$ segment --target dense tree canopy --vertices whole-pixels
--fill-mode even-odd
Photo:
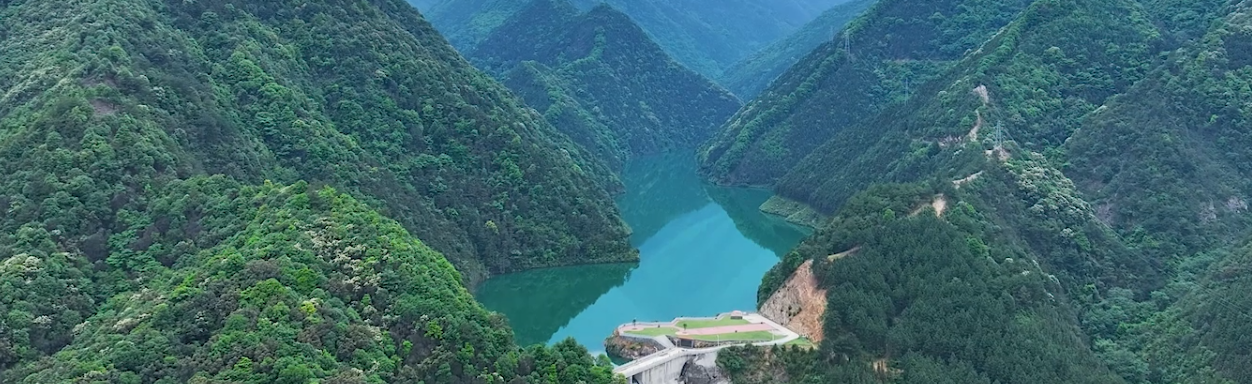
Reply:
[[[773,185],[793,168],[823,172],[828,171],[799,166],[799,162],[837,134],[874,117],[886,108],[900,103],[939,73],[948,68],[968,50],[976,48],[1010,20],[1030,2],[1025,0],[953,0],[931,1],[907,0],[882,0],[844,27],[838,35],[823,43],[785,72],[727,122],[699,154],[703,173],[716,183],[736,185]]]
[[[748,100],[753,98],[769,86],[772,81],[819,46],[836,38],[835,34],[869,7],[874,4],[876,0],[851,0],[830,8],[798,30],[741,60],[725,70],[718,78],[719,82],[742,99]]]
[[[569,0],[585,12],[603,3],[622,11],[637,23],[672,57],[684,66],[710,78],[717,78],[731,66],[775,41],[788,35],[833,6],[850,0],[720,0],[716,7],[704,0]],[[464,52],[472,50],[515,13],[524,8],[532,0],[411,0],[456,47]]]
[[[66,2],[0,1],[0,89],[0,269],[0,381],[9,382],[364,382],[605,382],[614,380],[607,362],[596,360],[575,343],[520,349],[503,319],[480,308],[465,288],[487,275],[543,266],[636,259],[608,190],[620,189],[608,168],[532,112],[503,87],[469,65],[408,5],[395,0],[279,2],[122,0],[83,0]]]
[[[804,380],[855,381],[865,378],[910,382],[1039,382],[1110,381],[1153,382],[1245,382],[1250,375],[1248,334],[1249,134],[1249,1],[1214,2],[1038,0],[905,98],[862,121],[845,127],[795,165],[770,165],[788,170],[775,187],[777,193],[835,218],[764,277],[759,299],[767,298],[805,259],[814,259],[829,296],[822,347],[812,352],[788,353],[747,349],[725,358],[747,380],[769,372]],[[761,117],[745,113],[796,95],[766,92],[737,115],[722,135],[745,138],[735,125]],[[772,86],[779,90],[791,76],[819,77],[829,72],[805,65],[821,59],[821,47]],[[844,31],[855,37],[860,24],[890,18],[882,1]],[[1000,265],[1023,276],[1001,282],[989,267]],[[944,47],[939,40],[900,50],[902,55]],[[716,180],[737,182],[742,174],[721,173],[714,162],[709,170]],[[817,115],[831,112],[800,105],[791,113]],[[824,256],[859,247],[854,255],[831,261]],[[721,143],[715,140],[701,156],[717,155]],[[926,206],[947,208],[937,221]],[[1000,343],[980,342],[985,336],[998,336]],[[817,127],[807,122],[786,129]],[[834,100],[840,107],[858,101]],[[1029,286],[1030,277],[1047,277]]]
[[[536,0],[500,25],[468,55],[471,60],[489,72],[496,74],[531,106],[541,111],[552,124],[612,166],[619,166],[630,155],[649,155],[668,150],[693,148],[708,139],[720,123],[739,109],[739,101],[731,94],[704,77],[677,64],[625,14],[603,4],[583,14],[566,0]]]

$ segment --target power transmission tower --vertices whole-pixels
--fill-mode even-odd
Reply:
[[[844,49],[847,56],[851,58],[852,57],[851,52],[850,38],[848,33],[847,32],[844,34],[843,45]]]
[[[1004,134],[1000,121],[996,125],[994,133],[995,149],[999,150],[1003,149],[1004,138]]]

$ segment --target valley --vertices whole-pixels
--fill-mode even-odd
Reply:
[[[756,207],[770,195],[766,190],[710,186],[699,179],[691,153],[684,151],[639,158],[628,163],[622,177],[627,191],[616,200],[626,222],[632,228],[631,243],[641,251],[639,265],[595,265],[542,269],[494,277],[477,288],[476,297],[488,309],[501,312],[509,319],[520,343],[556,343],[570,336],[593,351],[603,351],[603,342],[618,325],[635,320],[641,322],[663,321],[682,316],[707,316],[735,310],[756,310],[756,295],[761,275],[777,263],[780,258],[811,231],[759,212]]]
[[[719,0],[369,0],[82,0],[62,1],[0,0],[0,338],[0,383],[1249,383],[1253,380],[1253,220],[1253,0]]]

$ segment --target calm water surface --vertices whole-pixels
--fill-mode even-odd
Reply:
[[[698,176],[692,153],[682,152],[639,159],[629,163],[622,177],[628,191],[616,201],[626,222],[633,228],[631,243],[641,251],[639,264],[591,265],[534,270],[491,278],[477,289],[477,299],[488,308],[506,314],[520,344],[553,343],[571,336],[594,352],[603,350],[603,341],[617,325],[633,321],[667,320],[680,316],[704,316],[732,310],[755,310],[756,292],[763,274],[810,231],[762,213],[756,208],[770,196],[768,190],[725,188],[704,184]]]

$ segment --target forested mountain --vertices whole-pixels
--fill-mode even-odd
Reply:
[[[15,245],[25,251],[4,260],[0,274],[6,335],[0,336],[4,382],[188,382],[305,383],[313,380],[335,382],[493,382],[522,380],[530,382],[612,381],[608,362],[594,362],[586,349],[570,341],[551,349],[538,346],[524,350],[512,347],[512,335],[501,316],[487,312],[474,302],[444,257],[412,237],[399,224],[368,209],[364,204],[328,188],[314,190],[304,182],[289,186],[242,187],[225,177],[176,180],[147,202],[145,213],[174,219],[193,212],[200,221],[178,221],[167,230],[148,235],[152,257],[177,260],[170,268],[149,266],[129,279],[123,270],[100,274],[80,255],[56,250],[56,235],[34,226],[24,227]]]
[[[408,0],[412,5],[419,9],[425,18],[446,37],[455,48],[462,52],[468,52],[488,36],[491,32],[514,14],[528,5],[530,0]]]
[[[832,40],[844,26],[874,4],[876,0],[852,0],[832,7],[788,36],[775,42],[755,53],[741,60],[725,70],[717,81],[742,99],[749,100],[755,97],[776,78],[821,44]]]
[[[708,139],[719,124],[737,110],[740,102],[727,91],[676,63],[623,13],[603,4],[583,14],[566,0],[536,0],[498,27],[468,55],[480,68],[497,75],[531,106],[540,111],[552,124],[616,169],[632,154],[651,154],[670,149],[694,147]]]
[[[0,1],[0,170],[0,334],[0,382],[244,382],[387,381],[391,382],[610,381],[607,363],[595,361],[577,344],[519,350],[503,320],[474,303],[465,287],[486,275],[542,266],[636,259],[606,187],[616,189],[611,171],[527,108],[504,88],[470,66],[410,6],[398,0],[275,2],[235,1],[86,0],[64,2]]]
[[[31,36],[43,20],[19,12],[37,12],[31,4],[9,5],[7,52],[14,52],[4,87],[10,90],[3,106],[7,124],[20,128],[7,131],[10,153],[5,170],[18,173],[7,179],[13,210],[5,225],[13,229],[50,213],[36,209],[45,196],[64,189],[49,179],[22,190],[27,181],[44,180],[37,154],[82,141],[83,133],[58,134],[45,150],[37,149],[48,129],[36,130],[36,116],[73,116],[69,112],[107,118],[81,124],[101,125],[130,115],[123,107],[127,102],[168,111],[142,116],[159,127],[184,127],[141,142],[161,145],[145,155],[132,155],[156,169],[152,176],[221,173],[243,181],[308,179],[358,192],[447,256],[474,282],[487,273],[585,261],[590,255],[618,261],[632,258],[621,223],[603,186],[619,190],[605,166],[558,133],[500,86],[468,65],[406,4],[385,2],[338,23],[313,17],[340,12],[336,6],[242,10],[220,2],[174,8],[191,10],[163,17],[169,32],[148,32],[94,43],[104,48],[69,46],[66,51],[91,51],[73,62],[60,63]],[[119,205],[141,193],[142,182],[126,185],[92,188]],[[46,93],[57,98],[40,98],[36,92],[60,76],[38,69],[41,61],[81,80]],[[105,219],[111,209],[73,219],[105,240],[112,234]],[[98,174],[91,179],[119,179],[113,169],[144,174],[147,169],[103,168],[84,163],[81,168]],[[351,30],[368,26],[368,31],[386,31],[386,38],[366,38]],[[211,18],[242,18],[254,12],[259,21]],[[264,34],[259,23],[278,32]],[[361,49],[365,41],[380,48]],[[322,35],[344,36],[337,41]]]
[[[903,101],[919,86],[947,68],[967,51],[976,47],[1009,22],[1030,1],[1026,0],[941,0],[922,3],[906,0],[880,0],[830,41],[824,43],[774,81],[766,90],[737,113],[699,154],[702,172],[717,183],[735,185],[768,185],[774,183],[803,158],[838,132],[873,117],[887,106]]]
[[[715,78],[732,65],[776,40],[786,36],[831,7],[849,0],[728,0],[713,2],[703,0],[572,0],[580,9],[589,10],[603,2],[627,14],[647,32],[672,57],[685,66],[709,78]],[[475,47],[511,15],[523,8],[528,1],[522,0],[411,0],[458,49],[467,52]]]
[[[814,351],[747,349],[719,356],[720,364],[732,372],[734,381],[1069,382],[1247,382],[1250,377],[1248,266],[1250,124],[1249,1],[1150,1],[1036,0],[998,29],[997,34],[939,70],[906,97],[833,131],[831,138],[794,165],[776,164],[771,170],[788,170],[775,186],[777,195],[833,217],[765,277],[758,300],[766,299],[807,259],[828,296],[821,347]],[[813,107],[836,63],[861,62],[854,42],[851,59],[837,44],[819,48],[738,114],[724,137],[814,129],[832,113],[861,105],[860,99],[834,99]],[[719,167],[727,152],[717,140],[704,153],[710,175],[724,182],[769,182],[758,162]],[[943,3],[883,0],[845,30],[855,43],[859,31],[896,5],[924,15]],[[766,106],[785,108],[791,119],[762,131],[745,130],[748,121],[775,115],[755,112]],[[937,45],[898,46],[903,57]],[[807,79],[814,83],[789,89],[787,79]],[[949,2],[964,10],[987,2]],[[784,141],[773,148],[793,149]]]

